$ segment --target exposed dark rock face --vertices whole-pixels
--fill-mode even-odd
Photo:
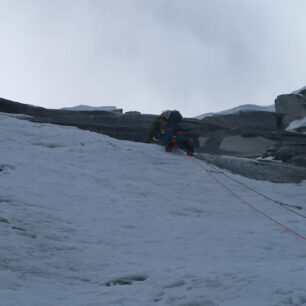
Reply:
[[[0,98],[0,111],[3,112],[17,114],[24,114],[32,116],[34,116],[41,112],[46,111],[48,111],[45,109],[40,107],[36,107],[25,104],[20,103],[11,101],[6,99]]]
[[[290,145],[290,144],[279,145],[274,147],[269,148],[263,155],[263,157],[273,156],[275,160],[280,160],[284,162],[289,162],[298,165],[306,167],[306,136],[305,138],[305,143],[298,143],[300,144],[295,143]]]
[[[297,129],[296,128],[296,132],[288,132],[284,131],[281,135],[281,141],[274,148],[274,152],[267,150],[264,155],[270,155],[275,157],[275,159],[281,160],[285,162],[288,162],[303,166],[306,166],[306,142],[305,127],[301,127]],[[290,94],[281,95],[276,98],[275,103],[276,114],[281,118],[280,123],[280,128],[285,129],[292,121],[300,119],[306,117],[306,87],[301,89]]]
[[[260,156],[264,151],[266,155],[273,153],[275,157],[281,159],[285,159],[290,162],[300,165],[305,166],[306,160],[303,156],[303,149],[295,149],[290,151],[290,158],[283,158],[284,154],[277,154],[282,147],[298,148],[305,148],[306,140],[306,135],[289,133],[279,129],[279,124],[282,117],[277,114],[272,112],[254,111],[249,111],[226,115],[218,115],[207,117],[201,120],[184,118],[182,124],[188,137],[194,138],[197,152],[203,152],[215,154],[223,154],[247,157],[255,157]],[[143,142],[150,123],[155,116],[153,115],[144,115],[138,112],[130,112],[123,114],[117,112],[107,111],[89,111],[52,110],[0,99],[0,112],[4,112],[29,115],[33,117],[23,118],[35,122],[47,123],[70,126],[74,126],[83,129],[105,134],[119,139]]]
[[[262,156],[264,157],[268,157],[270,156],[277,160],[280,160],[284,162],[289,162],[297,165],[304,166],[306,165],[306,134],[288,132],[284,131],[280,131],[279,134],[280,137],[278,142],[275,143],[275,145],[268,147]]]
[[[33,122],[40,122],[70,126],[75,126],[82,129],[98,132],[120,139],[136,141],[144,141],[148,126],[154,116],[152,115],[142,115],[137,112],[133,112],[122,114],[120,112],[104,111],[84,111],[62,110],[55,110],[32,106],[3,99],[0,99],[0,112],[5,112],[9,113],[30,115],[33,118],[26,118]]]
[[[286,128],[292,121],[306,117],[306,89],[297,94],[286,94],[278,96],[275,101],[276,113],[282,116],[282,120],[281,125],[282,128]]]
[[[205,154],[198,154],[197,157],[210,163],[222,169],[227,169],[233,173],[241,175],[252,179],[268,181],[278,183],[300,183],[304,180],[306,180],[306,172],[304,168],[288,163],[284,163],[280,162],[250,159],[243,158],[243,159],[231,156],[225,156]]]
[[[250,112],[243,112],[227,115],[217,115],[204,118],[197,123],[184,120],[184,126],[186,130],[192,137],[196,139],[199,146],[198,151],[203,152],[212,153],[229,154],[241,156],[258,156],[268,147],[278,142],[279,142],[278,127],[277,125],[278,119],[275,113],[271,112],[254,111]]]
[[[241,129],[249,128],[247,129],[254,128],[259,129],[264,131],[269,130],[274,130],[278,128],[277,123],[277,117],[274,112],[256,111],[239,111],[241,112],[225,115],[217,115],[206,117],[200,122],[221,126],[220,127],[232,128]]]

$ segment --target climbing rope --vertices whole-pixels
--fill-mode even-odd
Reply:
[[[252,191],[257,194],[258,194],[276,204],[293,213],[303,218],[306,218],[306,215],[305,215],[294,210],[295,209],[300,210],[304,209],[299,205],[297,205],[285,203],[284,202],[273,199],[270,197],[264,194],[245,184],[227,174],[213,166],[214,165],[209,164],[208,166],[214,170],[209,170],[210,172],[215,173],[221,174],[233,181]]]
[[[188,156],[192,162],[196,164],[201,168],[209,175],[219,184],[226,190],[239,200],[244,204],[254,211],[261,215],[272,222],[278,225],[300,238],[304,240],[306,240],[306,236],[304,236],[295,231],[289,227],[283,224],[277,220],[273,218],[256,208],[251,204],[242,198],[232,190],[219,179],[210,171],[204,167],[202,163],[201,163],[191,156]],[[185,153],[182,149],[178,148],[184,155]]]

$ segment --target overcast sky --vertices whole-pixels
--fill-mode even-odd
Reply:
[[[59,108],[83,104],[95,106],[113,105],[126,111],[133,110],[156,114],[165,109],[179,109],[185,117],[222,110],[244,104],[272,105],[277,95],[290,92],[306,85],[306,0],[0,0],[0,97],[49,108]]]

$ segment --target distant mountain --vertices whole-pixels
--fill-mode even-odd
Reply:
[[[85,105],[78,105],[78,106],[67,108],[69,107],[63,108],[60,109],[62,110],[66,110],[83,111],[113,111],[117,109],[115,106],[103,106],[97,107]]]
[[[237,113],[241,111],[243,112],[254,111],[262,111],[275,112],[275,105],[262,106],[251,104],[247,104],[243,105],[226,110],[214,113],[207,113],[200,115],[194,118],[200,120],[206,117],[216,115],[225,115]]]

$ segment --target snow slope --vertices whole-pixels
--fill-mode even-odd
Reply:
[[[72,107],[68,108],[70,107],[63,108],[61,109],[66,110],[83,111],[111,111],[116,110],[116,107],[114,106],[103,106],[97,107],[85,105],[77,105],[79,106]]]
[[[202,306],[247,306],[306,305],[306,241],[287,231],[251,210],[227,191],[188,158],[177,152],[165,154],[160,146],[116,140],[109,137],[75,128],[33,123],[0,114],[0,232],[1,236],[0,261],[0,287],[1,305],[10,306],[79,306],[139,305]],[[306,235],[305,219],[266,200],[219,174],[214,173],[238,194],[259,209],[303,235]],[[275,184],[232,176],[275,199],[301,205],[305,208],[305,182],[299,185],[291,184]]]
[[[209,113],[203,114],[199,116],[195,117],[195,119],[199,119],[200,120],[208,116],[219,115],[225,115],[237,113],[241,111],[243,112],[254,111],[264,111],[275,112],[275,105],[262,106],[251,104],[246,104],[244,105],[238,106],[227,110],[214,113]]]

